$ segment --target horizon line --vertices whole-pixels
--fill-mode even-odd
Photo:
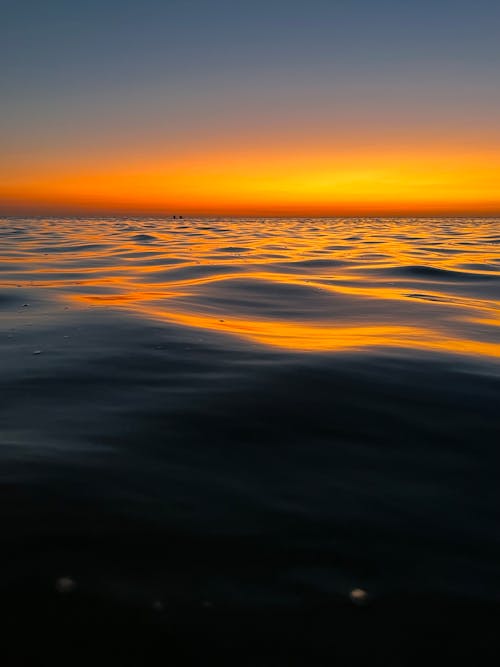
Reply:
[[[30,217],[59,218],[63,217],[72,218],[116,218],[123,217],[152,218],[176,220],[194,218],[234,218],[238,219],[257,218],[272,218],[276,219],[291,218],[310,218],[314,219],[333,218],[353,219],[362,218],[382,218],[387,219],[410,218],[418,219],[435,218],[450,218],[448,217],[467,219],[471,218],[484,219],[493,219],[500,218],[500,211],[484,213],[477,212],[463,213],[456,213],[452,212],[446,213],[411,213],[407,212],[386,214],[382,213],[332,214],[333,213],[321,214],[315,213],[311,214],[290,212],[277,214],[273,213],[218,213],[155,213],[132,211],[119,211],[115,212],[107,211],[100,212],[96,211],[87,213],[83,211],[77,212],[64,211],[54,212],[35,212],[31,211],[21,212],[9,212],[0,210],[0,218],[23,218]]]

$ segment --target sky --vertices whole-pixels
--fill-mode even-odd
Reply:
[[[500,2],[494,0],[211,0],[0,0],[0,213],[8,215],[140,215],[500,215]]]

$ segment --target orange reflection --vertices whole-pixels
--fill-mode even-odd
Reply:
[[[258,344],[305,352],[357,350],[375,348],[397,348],[444,351],[460,354],[500,357],[499,283],[500,279],[500,221],[479,220],[327,220],[123,220],[36,223],[39,236],[30,245],[31,254],[22,259],[24,268],[14,279],[16,284],[44,287],[82,307],[118,308],[145,317],[186,327],[231,335]],[[58,236],[53,243],[58,252],[51,253],[51,236],[62,229],[64,234],[63,246]]]
[[[198,315],[188,315],[154,309],[140,309],[144,314],[157,319],[212,331],[225,332],[246,338],[257,343],[295,351],[314,352],[343,351],[370,348],[389,347],[447,351],[451,353],[459,353],[500,357],[500,344],[440,337],[422,328],[378,326],[364,326],[338,327],[315,324],[314,326],[287,322],[230,319],[223,322]]]
[[[5,256],[14,285],[44,287],[80,306],[114,307],[168,323],[231,335],[256,343],[295,351],[338,351],[386,347],[432,350],[495,357],[500,357],[500,251],[500,220],[349,220],[335,219],[295,220],[118,220],[36,221],[32,238],[23,241],[24,256]]]

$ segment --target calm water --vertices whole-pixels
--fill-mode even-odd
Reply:
[[[218,638],[214,620],[249,613],[273,627],[281,653],[268,664],[322,664],[331,645],[304,628],[302,613],[315,614],[314,629],[342,621],[342,636],[367,631],[378,618],[397,620],[400,610],[418,606],[416,600],[438,600],[438,605],[487,605],[499,602],[498,474],[500,430],[500,220],[275,220],[41,219],[0,219],[1,490],[2,554],[0,586],[24,620],[28,609],[78,615],[84,622],[104,607],[112,617],[124,611],[167,629],[176,637],[191,623]],[[231,664],[263,665],[265,630],[261,628],[259,650]],[[292,626],[307,638],[286,656],[283,637]],[[58,593],[56,581],[67,576],[77,585],[71,593]],[[367,593],[365,605],[354,605],[348,594],[358,587]],[[232,650],[245,642],[240,626]],[[398,652],[394,664],[406,664]]]

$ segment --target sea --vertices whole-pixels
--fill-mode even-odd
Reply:
[[[17,218],[0,218],[0,603],[13,648],[2,664],[45,664],[43,660],[105,664],[226,665],[237,667],[348,665],[419,665],[437,655],[445,665],[464,657],[477,666],[499,657],[500,567],[499,493],[500,431],[500,219],[470,218]]]

